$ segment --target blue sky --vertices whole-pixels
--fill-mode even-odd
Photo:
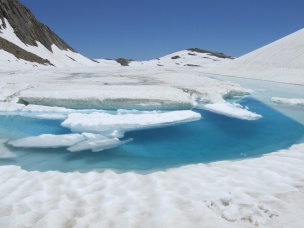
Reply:
[[[219,52],[238,57],[298,30],[304,27],[304,0],[196,0],[98,0],[19,0],[29,8],[40,21],[48,26],[75,49],[82,54],[92,58],[116,58],[121,57],[139,60],[147,60],[163,56],[172,52],[192,47],[196,47]]]

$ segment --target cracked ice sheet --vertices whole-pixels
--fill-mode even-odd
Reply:
[[[24,106],[26,105],[16,103],[0,102],[0,115],[17,115],[36,118],[43,119],[56,119],[63,120],[67,118],[68,114],[75,113],[82,113],[101,112],[105,112],[102,110],[83,109],[81,110],[69,109],[61,107],[54,107],[38,105],[30,105]]]
[[[127,131],[159,127],[165,126],[173,124],[181,123],[199,120],[201,118],[201,114],[188,110],[184,111],[176,111],[160,113],[158,112],[152,112],[140,114],[132,114],[132,113],[112,115],[113,114],[103,113],[79,114],[80,113],[70,114],[68,117],[61,125],[68,128],[73,132],[89,132],[110,135],[114,133],[117,137],[122,137],[123,133]]]
[[[77,172],[63,173],[56,171],[43,172],[33,171],[26,171],[17,166],[0,166],[0,227],[66,227],[66,224],[73,224],[73,227],[141,227],[145,228],[156,227],[173,227],[182,228],[186,227],[243,228],[253,227],[275,228],[304,227],[303,215],[304,197],[304,144],[297,144],[288,149],[277,152],[258,158],[235,161],[227,161],[204,164],[190,165],[178,168],[146,174],[141,174],[132,172],[118,173],[111,171],[81,173]]]
[[[167,86],[149,85],[132,86],[128,85],[112,86],[110,85],[106,86],[102,85],[98,86],[88,85],[76,85],[72,87],[69,85],[50,85],[46,86],[41,86],[20,92],[20,98],[24,101],[32,104],[50,106],[57,106],[69,108],[75,108],[116,109],[125,107],[129,109],[133,107],[138,108],[149,108],[149,106],[161,108],[165,108],[167,107],[173,109],[191,109],[193,106],[193,102],[189,94],[186,93],[179,89]]]
[[[132,139],[121,141],[117,138],[111,138],[101,135],[86,133],[80,134],[69,134],[61,135],[45,134],[37,136],[33,136],[19,139],[10,141],[9,140],[8,144],[15,147],[30,148],[49,148],[68,147],[67,150],[71,152],[74,152],[86,150],[92,150],[92,152],[97,152],[116,147],[132,141]]]
[[[213,104],[208,104],[203,106],[203,108],[207,110],[218,114],[223,115],[230,117],[235,118],[246,120],[256,120],[263,117],[260,115],[243,108],[240,104],[220,103],[215,103]]]

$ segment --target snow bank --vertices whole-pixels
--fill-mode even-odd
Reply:
[[[0,227],[66,227],[68,223],[75,227],[175,227],[179,228],[186,227],[283,227],[304,227],[303,215],[304,195],[304,144],[299,144],[284,150],[259,158],[236,161],[231,161],[192,165],[144,175],[132,172],[118,173],[109,170],[102,172],[74,173],[61,173],[56,171],[42,172],[30,172],[23,170],[16,166],[0,166]]]
[[[108,135],[112,135],[114,131],[114,133],[120,137],[124,132],[128,131],[151,128],[159,127],[172,124],[181,123],[199,120],[201,118],[201,114],[188,110],[184,111],[176,111],[161,113],[157,112],[153,112],[140,114],[120,114],[114,115],[106,113],[76,114],[70,114],[68,117],[61,125],[70,129],[74,132],[86,132],[99,133]]]
[[[203,108],[209,111],[219,114],[234,118],[242,119],[247,120],[256,120],[260,118],[262,118],[262,116],[253,112],[249,111],[248,108],[245,108],[245,109],[239,104],[233,103],[235,104],[227,103],[216,103],[212,104],[207,104],[203,106]]]
[[[284,98],[276,97],[272,97],[271,100],[273,102],[279,104],[295,105],[297,106],[304,107],[304,99],[298,98]]]

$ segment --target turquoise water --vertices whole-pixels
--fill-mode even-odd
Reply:
[[[247,97],[239,102],[244,106],[248,106],[250,110],[261,114],[264,118],[254,121],[238,120],[202,110],[194,110],[204,116],[201,120],[189,123],[162,128],[130,132],[126,133],[125,138],[133,138],[134,141],[119,147],[97,153],[86,151],[75,153],[70,153],[63,148],[55,149],[27,149],[7,147],[18,156],[13,159],[0,159],[0,165],[18,165],[27,170],[34,170],[45,171],[50,170],[69,171],[80,170],[85,171],[95,169],[114,169],[122,171],[129,170],[145,171],[158,170],[189,164],[204,163],[230,159],[241,159],[260,156],[264,154],[288,147],[302,138],[304,134],[304,127],[300,124],[269,107],[254,99]],[[0,138],[15,139],[32,135],[49,134],[62,134],[69,133],[68,129],[59,126],[61,121],[47,120],[42,120],[18,116],[0,116]]]

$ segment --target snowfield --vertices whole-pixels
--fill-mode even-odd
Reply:
[[[302,227],[304,223],[303,219],[304,193],[304,143],[292,147],[260,158],[229,162],[220,162],[208,164],[191,165],[165,171],[146,174],[142,174],[130,172],[120,174],[110,170],[102,172],[72,173],[26,171],[14,166],[0,166],[1,177],[0,182],[0,224],[4,227],[136,227],[257,227]]]
[[[166,170],[147,173],[126,172],[122,173],[114,170],[64,173],[57,171],[40,172],[24,170],[20,167],[11,165],[0,166],[0,227],[20,228],[27,227],[63,227],[161,227],[199,227],[241,227],[265,227],[296,228],[304,227],[304,145],[302,139],[291,147],[257,158],[234,161],[225,161],[206,164],[194,164]],[[198,120],[202,117],[191,109],[200,108],[233,118],[253,121],[263,117],[259,113],[255,113],[235,102],[239,99],[252,93],[263,93],[260,87],[247,89],[235,83],[210,78],[204,73],[208,66],[217,65],[219,59],[204,53],[198,54],[188,51],[181,51],[156,60],[141,62],[132,62],[129,67],[121,67],[114,61],[104,60],[96,63],[76,53],[59,50],[56,46],[52,46],[53,54],[39,43],[37,48],[25,45],[16,36],[7,21],[7,28],[1,31],[0,36],[28,51],[50,60],[55,66],[42,66],[18,59],[0,49],[0,115],[18,115],[36,118],[62,120],[62,125],[70,129],[73,133],[61,135],[45,134],[13,140],[0,138],[0,159],[13,159],[14,155],[7,145],[26,148],[65,147],[71,152],[86,150],[97,152],[127,143],[132,143],[132,139],[120,140],[126,131],[164,126]],[[304,85],[303,78],[303,44],[303,29],[284,39],[237,60],[226,60],[234,67],[215,66],[217,73],[267,80]],[[303,124],[303,96],[291,85],[287,89],[296,99],[282,98],[283,90],[270,93],[265,92],[261,101],[273,103],[296,104],[293,110],[281,110],[286,115],[295,110],[300,113],[299,122]],[[268,84],[268,89],[277,88],[277,84]],[[297,59],[290,58],[290,52]],[[247,72],[248,66],[253,70]],[[251,62],[252,58],[259,62]]]
[[[87,225],[94,227],[203,227],[303,227],[304,145],[296,144],[290,148],[264,156],[260,158],[192,165],[146,174],[131,172],[121,173],[111,170],[101,172],[95,171],[84,173],[75,172],[65,173],[56,171],[42,172],[28,172],[16,166],[0,166],[1,179],[0,190],[0,224],[4,227],[80,227]],[[76,133],[71,135],[45,135],[8,142],[4,139],[0,142],[23,147],[65,146],[71,152],[89,149],[93,151],[99,151],[126,143],[132,143],[131,139],[123,140],[119,139],[126,130],[148,127],[149,123],[162,125],[157,119],[160,114],[167,115],[169,120],[174,121],[174,111],[154,111],[118,110],[115,116],[98,109],[73,109],[61,102],[65,97],[67,101],[90,103],[92,98],[105,99],[113,98],[111,102],[115,105],[115,99],[121,99],[125,96],[135,104],[143,98],[176,102],[176,109],[181,110],[181,103],[190,104],[189,109],[193,107],[209,109],[234,118],[251,119],[261,118],[258,113],[254,113],[227,100],[249,95],[254,90],[241,88],[238,84],[209,78],[193,70],[177,70],[173,68],[131,67],[125,69],[120,66],[94,68],[18,71],[13,73],[1,72],[2,81],[1,85],[3,101],[0,106],[2,115],[23,115],[38,118],[51,118],[63,120],[63,124],[71,128]],[[43,105],[31,104],[27,105],[16,103],[21,98],[31,103],[30,97],[40,99]],[[95,133],[83,133],[87,130],[110,124],[106,131]],[[188,110],[178,111],[188,113],[184,117],[193,120],[200,118]],[[3,144],[2,157],[14,157]],[[52,104],[45,103],[47,97],[52,98]],[[20,81],[20,77],[27,78],[26,84]]]
[[[304,29],[300,30],[274,42],[231,61],[214,68],[204,69],[204,71],[209,73],[247,78],[295,84],[304,85]]]

